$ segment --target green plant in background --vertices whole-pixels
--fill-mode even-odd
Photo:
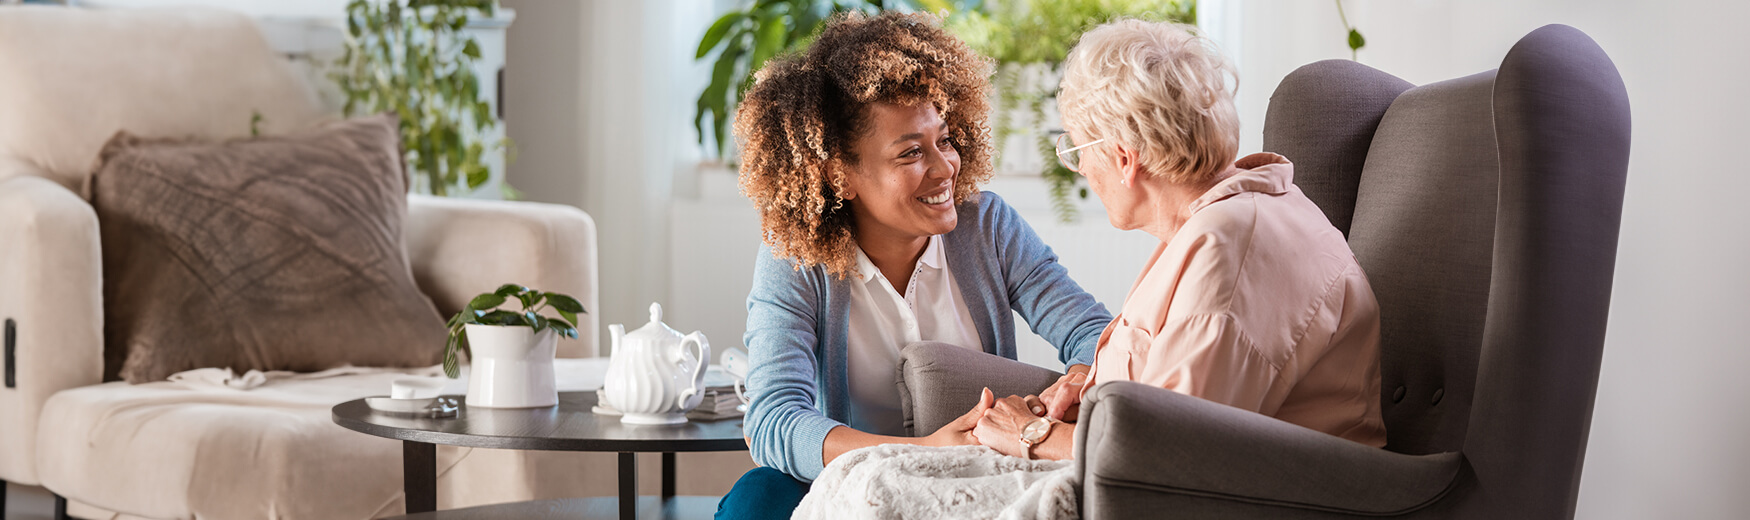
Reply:
[[[967,12],[950,18],[949,29],[975,49],[998,61],[997,74],[993,81],[998,94],[993,121],[997,142],[1001,143],[1019,129],[1011,118],[1017,108],[1025,108],[1032,126],[1045,125],[1047,106],[1055,103],[1057,88],[1055,80],[1069,51],[1084,32],[1098,25],[1120,17],[1191,24],[1196,22],[1196,0],[1010,0],[992,4],[988,10]],[[1062,129],[1042,129],[1034,143],[1043,163],[1041,174],[1047,182],[1053,210],[1062,222],[1074,221],[1078,212],[1070,197],[1072,192],[1085,199],[1088,195],[1077,174],[1063,167],[1055,157],[1054,134]],[[1023,78],[1031,72],[1044,72],[1045,84],[1027,85]]]
[[[331,75],[346,98],[344,112],[351,115],[392,111],[399,115],[403,153],[411,174],[424,179],[414,184],[432,195],[464,195],[485,184],[491,175],[486,164],[487,154],[508,148],[509,139],[489,140],[498,126],[490,105],[483,97],[472,65],[482,57],[477,42],[463,30],[472,16],[492,17],[497,7],[495,0],[351,0],[347,6],[347,33],[345,50]],[[507,197],[516,194],[506,186]]]
[[[529,326],[537,333],[544,329],[550,329],[568,338],[578,338],[576,315],[587,311],[574,297],[558,293],[543,292],[515,284],[505,284],[494,291],[476,296],[459,312],[447,322],[449,333],[442,367],[449,378],[459,378],[459,354],[466,342],[465,325],[474,324],[505,326]],[[497,308],[513,298],[521,305],[521,311],[501,310]],[[539,312],[550,307],[558,313],[559,317],[544,316]]]
[[[890,8],[909,9],[919,7],[916,2],[876,0],[754,0],[742,9],[730,11],[719,18],[707,29],[699,43],[695,59],[702,60],[721,47],[713,65],[710,83],[701,93],[696,103],[695,126],[700,144],[704,146],[706,137],[705,122],[709,118],[719,157],[727,158],[731,146],[730,129],[735,107],[751,84],[753,72],[758,70],[772,57],[806,47],[828,19],[836,13],[853,10],[874,13]],[[944,3],[948,0],[924,0],[926,4]]]
[[[1335,0],[1340,19],[1344,27],[1347,31],[1347,44],[1351,51],[1352,55],[1352,61],[1358,61],[1358,50],[1366,45],[1365,39],[1359,31],[1349,24],[1344,13],[1342,5],[1342,0]]]

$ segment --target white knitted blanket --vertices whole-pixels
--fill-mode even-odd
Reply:
[[[1073,519],[1078,518],[1072,462],[1064,461],[1036,461],[1007,456],[984,446],[926,447],[903,445],[882,445],[860,449],[841,455],[825,468],[793,515],[793,520],[835,519],[988,519],[1021,520]]]

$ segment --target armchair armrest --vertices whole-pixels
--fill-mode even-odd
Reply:
[[[1123,517],[1129,511],[1148,510],[1201,511],[1212,517],[1281,516],[1293,510],[1372,515],[1400,514],[1423,508],[1443,496],[1457,478],[1463,465],[1463,455],[1454,452],[1412,456],[1371,447],[1239,409],[1139,383],[1111,382],[1092,389],[1084,401],[1076,432],[1075,456],[1084,491],[1083,513],[1086,518]]]
[[[578,340],[562,339],[557,347],[559,357],[593,357],[598,355],[599,289],[596,228],[591,216],[574,207],[540,203],[476,200],[410,195],[404,237],[414,279],[446,319],[465,306],[470,298],[506,283],[519,283],[536,289],[568,294],[578,299],[589,313],[579,315]]]
[[[938,342],[918,342],[902,348],[897,382],[907,434],[911,436],[927,435],[964,414],[978,404],[982,388],[989,387],[997,397],[1038,394],[1063,375],[1054,371],[987,353]]]
[[[94,210],[85,201],[32,166],[0,156],[0,322],[5,322],[5,352],[0,368],[10,375],[0,390],[0,480],[39,484],[36,459],[37,427],[44,402],[61,390],[101,383],[103,368],[103,322],[101,256],[98,222]]]

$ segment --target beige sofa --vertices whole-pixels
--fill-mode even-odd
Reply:
[[[248,135],[252,114],[260,113],[263,133],[284,133],[333,117],[281,58],[270,51],[251,19],[212,9],[101,11],[46,7],[0,7],[0,316],[15,326],[14,384],[0,389],[0,480],[45,487],[64,499],[69,513],[80,518],[361,519],[401,513],[400,443],[345,430],[331,423],[329,407],[345,400],[386,393],[388,375],[355,375],[280,385],[260,391],[203,394],[169,383],[102,383],[102,276],[96,215],[87,203],[88,175],[99,147],[119,128],[145,136],[221,138]],[[404,238],[415,279],[443,312],[455,312],[469,296],[511,280],[578,296],[589,309],[599,309],[595,224],[587,214],[563,205],[410,197]],[[613,495],[613,455],[474,450],[444,447],[439,452],[439,508],[541,498]],[[748,464],[744,453],[681,462],[711,465],[713,480],[706,486],[680,479],[682,493],[721,493]],[[594,314],[582,316],[580,339],[561,342],[561,357],[596,356],[599,325]]]

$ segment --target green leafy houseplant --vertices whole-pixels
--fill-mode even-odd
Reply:
[[[346,98],[344,112],[349,115],[392,111],[398,114],[405,163],[421,180],[415,184],[422,191],[438,196],[467,194],[489,181],[488,153],[504,150],[510,145],[509,139],[490,140],[498,126],[490,105],[482,96],[473,64],[481,58],[480,46],[463,30],[473,16],[492,17],[496,9],[495,0],[353,0],[348,3],[346,46],[331,75]],[[514,196],[515,192],[506,187],[505,195]]]
[[[505,284],[494,291],[476,296],[459,312],[447,322],[449,333],[442,367],[449,378],[459,378],[459,355],[467,340],[464,326],[470,324],[505,326],[529,326],[537,333],[546,328],[568,338],[578,338],[577,314],[588,312],[575,298],[564,294],[538,291],[516,284]],[[521,311],[502,310],[497,307],[513,300],[521,305]],[[550,308],[559,314],[557,318],[540,314],[544,310]]]
[[[730,148],[729,128],[733,120],[734,108],[752,82],[753,75],[772,57],[806,47],[832,15],[846,11],[878,12],[889,9],[941,11],[963,4],[977,4],[980,0],[753,0],[744,8],[730,11],[719,18],[706,30],[699,43],[695,58],[702,61],[720,48],[713,63],[711,81],[698,97],[694,123],[700,145],[706,144],[705,120],[709,119],[719,156],[727,158]]]

